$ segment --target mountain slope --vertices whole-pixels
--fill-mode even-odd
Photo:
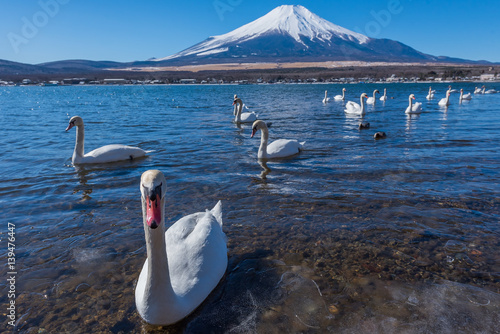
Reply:
[[[168,57],[158,59],[154,61],[167,64],[195,64],[219,62],[253,62],[272,61],[276,62],[349,60],[402,62],[413,61],[445,61],[434,57],[420,52],[402,43],[386,39],[375,39],[349,30],[334,24],[309,11],[305,7],[297,5],[284,5],[276,8],[260,18],[226,34],[212,37],[187,49]]]

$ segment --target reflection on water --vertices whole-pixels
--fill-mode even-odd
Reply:
[[[164,86],[150,87],[0,87],[0,122],[5,135],[1,136],[0,220],[16,223],[17,302],[17,330],[22,333],[87,332],[138,333],[204,333],[208,332],[311,333],[434,333],[475,332],[494,333],[500,320],[499,189],[498,150],[500,110],[493,95],[477,96],[470,103],[459,105],[455,96],[447,110],[439,107],[436,101],[426,101],[422,115],[406,115],[408,91],[425,97],[429,86],[414,84],[388,84],[388,89],[395,98],[368,108],[365,117],[346,115],[343,103],[321,103],[325,85]],[[223,204],[224,230],[228,238],[229,264],[225,277],[201,307],[178,325],[159,328],[143,323],[135,309],[133,289],[146,255],[138,185],[141,173],[152,168],[163,170],[167,180],[166,215],[169,224],[188,214],[212,207],[220,199]],[[273,123],[272,137],[307,140],[307,149],[290,159],[255,162],[258,146],[250,139],[251,124],[235,125],[230,107],[235,93],[259,111],[259,119]],[[86,129],[89,148],[114,143],[129,143],[154,152],[145,159],[95,166],[70,166],[74,138],[64,133],[68,117],[77,113],[89,121]],[[382,88],[375,85],[349,85],[350,100],[362,92]],[[7,282],[0,282],[0,304],[7,305]],[[374,132],[387,132],[385,141],[373,141]],[[370,129],[358,130],[360,120],[370,122]],[[448,85],[436,84],[437,92],[443,95]],[[284,97],[277,109],[276,96]]]

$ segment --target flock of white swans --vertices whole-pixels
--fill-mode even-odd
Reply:
[[[222,229],[222,209],[220,200],[213,209],[200,212],[183,217],[167,229],[165,222],[165,205],[166,179],[160,170],[148,170],[141,175],[140,187],[147,254],[147,258],[141,270],[135,290],[136,307],[141,317],[147,322],[154,325],[166,325],[176,323],[190,314],[201,304],[220,281],[227,268],[227,248],[225,235]],[[135,147],[120,145],[107,145],[84,154],[84,123],[81,117],[73,115],[66,130],[77,127],[76,142],[72,158],[72,164],[86,164],[105,163],[140,158],[151,152]],[[242,112],[245,107],[241,99],[234,95],[234,123],[252,123],[252,138],[259,129],[261,133],[261,141],[258,153],[258,159],[281,158],[297,154],[302,150],[304,143],[296,140],[279,139],[268,144],[269,131],[266,122],[257,119],[257,115],[252,112]],[[345,104],[345,112],[350,114],[365,115],[365,98],[367,104],[375,104],[378,90],[374,90],[372,98],[363,92],[360,97],[360,104],[350,101]],[[421,113],[422,107],[420,102],[413,103],[416,97],[412,93],[409,97],[409,105],[405,112],[409,114]],[[453,91],[450,86],[445,97],[439,101],[439,105],[449,106],[449,98]],[[475,89],[474,94],[496,93],[493,89],[486,92],[484,87]],[[332,98],[337,101],[345,101],[345,94],[347,90],[343,87],[342,94]],[[472,99],[472,94],[464,94],[461,89],[460,101]],[[426,99],[433,100],[435,92],[430,88]],[[380,97],[381,102],[387,100],[387,90],[384,88],[384,95]],[[324,103],[328,103],[330,99],[325,91]],[[383,138],[385,133],[378,133],[374,136]],[[360,128],[370,126],[361,122]]]

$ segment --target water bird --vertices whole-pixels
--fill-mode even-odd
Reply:
[[[384,95],[380,97],[380,101],[384,101],[384,102],[388,99],[387,96],[386,92],[387,94],[387,90],[388,89],[384,88]]]
[[[426,95],[426,99],[430,100],[434,98],[435,90],[433,90],[431,89],[433,88],[429,87],[429,92],[427,96]]]
[[[483,94],[483,89],[481,89],[485,87],[483,85],[482,88],[475,87],[474,94]]]
[[[222,229],[222,206],[220,201],[209,211],[195,213],[182,218],[166,230],[165,221],[165,206],[166,180],[162,172],[158,170],[148,170],[142,174],[140,185],[144,228],[147,254],[147,258],[141,270],[135,290],[135,300],[138,312],[143,319],[150,324],[157,325],[167,325],[176,323],[190,314],[202,303],[217,285],[226,271],[227,265],[227,252],[226,237]]]
[[[346,107],[345,112],[351,114],[355,114],[364,115],[365,113],[365,107],[364,100],[368,97],[366,93],[362,93],[360,96],[360,104],[354,103],[356,102],[349,101],[346,103]]]
[[[450,104],[449,100],[451,92],[451,89],[449,89],[446,93],[446,97],[441,99],[438,103],[438,105],[443,106],[448,106]]]
[[[490,89],[486,91],[483,90],[483,93],[486,94],[493,94],[498,92],[494,89]]]
[[[243,105],[247,110],[248,108],[243,104],[242,100],[236,96],[235,94],[233,103],[234,109],[233,114],[235,117],[234,122],[238,124],[241,123],[251,123],[257,120],[257,115],[253,112],[248,112],[242,113]]]
[[[360,122],[358,126],[358,129],[369,129],[370,127],[370,123],[365,121],[366,122]]]
[[[460,100],[459,98],[460,103],[464,100],[471,100],[472,98],[472,97],[471,93],[468,93],[464,95],[463,89],[460,89]]]
[[[371,104],[375,105],[376,99],[376,94],[380,92],[378,90],[374,90],[373,95],[373,97],[369,97],[366,102],[367,104]]]
[[[84,153],[84,141],[85,137],[84,132],[84,124],[83,119],[79,116],[73,116],[70,120],[66,132],[75,126],[77,127],[76,142],[72,158],[72,164],[79,164],[106,163],[127,160],[131,160],[142,157],[153,151],[146,151],[140,148],[118,144],[114,144],[103,146],[85,154]]]
[[[408,114],[420,114],[422,111],[422,103],[418,102],[417,102],[413,104],[413,100],[415,100],[415,96],[414,94],[410,94],[409,97],[409,105],[406,110],[405,113]]]
[[[274,141],[268,145],[268,141],[269,133],[266,123],[260,120],[253,122],[251,138],[253,138],[255,134],[258,130],[261,130],[261,143],[258,152],[258,159],[265,159],[282,158],[294,155],[300,153],[303,149],[305,142],[299,142],[298,140],[280,139]]]
[[[376,132],[374,135],[374,139],[383,139],[387,137],[385,132]]]
[[[345,100],[345,96],[346,88],[343,88],[342,91],[342,95],[338,95],[334,96],[334,100],[339,101],[343,101]]]
[[[327,90],[325,90],[325,96],[322,102],[326,104],[327,103],[331,100],[329,99],[331,98],[327,97]]]

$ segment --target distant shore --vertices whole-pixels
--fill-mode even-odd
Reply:
[[[340,83],[375,82],[379,83],[400,82],[453,82],[457,81],[482,82],[500,82],[500,65],[489,65],[417,63],[397,63],[348,61],[338,62],[266,63],[235,63],[194,65],[159,67],[133,67],[121,69],[109,69],[89,71],[71,71],[37,74],[22,73],[3,75],[0,71],[0,85],[71,85],[134,84],[207,84],[300,83]]]

